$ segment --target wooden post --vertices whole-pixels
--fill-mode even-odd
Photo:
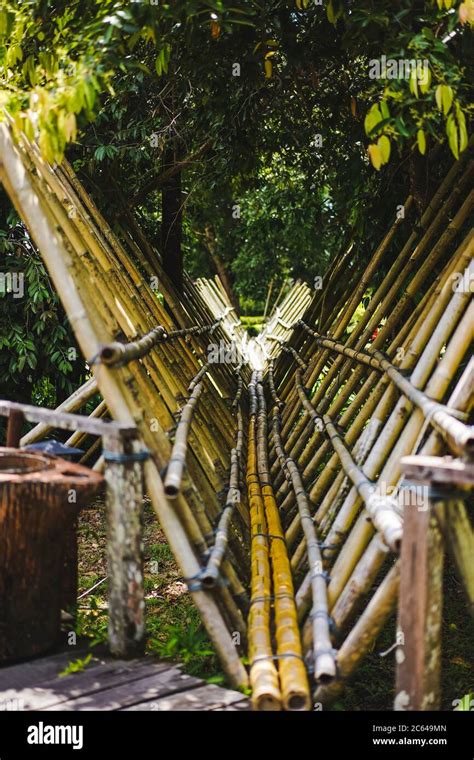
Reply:
[[[22,412],[18,410],[12,409],[9,414],[8,421],[6,439],[6,447],[18,448],[20,441],[22,428],[24,421],[24,416]]]
[[[460,528],[463,524],[464,510],[452,497],[453,487],[467,489],[474,481],[473,465],[451,457],[414,455],[402,457],[401,465],[407,478],[420,485],[434,488],[443,495],[443,488],[447,496],[433,502],[428,493],[418,493],[417,505],[406,506],[404,510],[404,528],[401,552],[401,569],[398,628],[403,637],[397,651],[397,666],[395,710],[421,710],[440,709],[440,675],[442,590],[444,555],[443,533],[448,540],[472,609],[472,574],[468,558],[472,545],[472,530],[461,537]]]
[[[398,627],[401,643],[397,650],[396,692],[394,710],[435,710],[440,708],[440,678],[442,587],[444,556],[442,536],[429,498],[423,497],[423,504],[406,506],[404,510],[404,528],[401,551],[401,567]]]
[[[104,440],[104,455],[106,463],[105,477],[107,484],[107,516],[109,592],[109,644],[112,654],[123,657],[134,657],[143,652],[145,631],[144,612],[142,521],[143,485],[141,462],[132,459],[138,450],[138,443],[115,436],[106,436]]]
[[[64,557],[60,580],[61,588],[61,609],[69,613],[75,618],[77,611],[78,579],[78,520],[76,515],[69,525],[65,529],[62,537],[62,541],[64,549]]]

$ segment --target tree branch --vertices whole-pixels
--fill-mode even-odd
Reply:
[[[185,158],[181,161],[175,163],[164,171],[150,178],[134,197],[128,202],[130,207],[136,206],[144,200],[148,194],[158,189],[164,184],[168,182],[172,177],[200,158],[212,145],[213,142],[210,138],[199,147],[196,151]]]

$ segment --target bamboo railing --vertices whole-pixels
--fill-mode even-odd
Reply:
[[[57,411],[73,412],[98,393],[99,400],[90,418],[109,417],[138,431],[137,447],[151,456],[142,466],[147,490],[157,516],[231,685],[252,689],[252,706],[258,710],[309,710],[313,703],[330,704],[340,693],[396,609],[399,586],[402,590],[398,619],[407,625],[406,579],[399,555],[408,552],[407,520],[440,556],[429,558],[439,570],[443,541],[453,556],[470,610],[473,603],[474,574],[468,560],[474,541],[462,499],[467,484],[450,480],[441,506],[404,479],[404,462],[416,469],[413,457],[450,456],[449,478],[469,476],[474,450],[472,419],[472,297],[474,234],[469,224],[474,195],[469,190],[474,170],[469,150],[452,166],[419,219],[410,197],[366,264],[343,249],[317,290],[296,282],[273,310],[257,340],[249,339],[219,280],[185,280],[182,293],[175,291],[142,235],[125,228],[117,238],[67,163],[53,169],[26,138],[13,138],[7,122],[0,125],[0,179],[37,244],[92,375]],[[439,706],[439,636],[428,679],[417,678],[409,707]],[[87,462],[99,469],[110,453],[105,442],[74,430],[67,443],[86,445]],[[22,438],[23,445],[40,439],[55,429],[42,423]],[[127,517],[133,545],[140,546],[136,505]],[[415,519],[420,497],[431,517],[423,523]],[[117,541],[117,518],[111,512],[110,541]],[[396,675],[401,691],[410,678],[406,668]],[[222,347],[224,359],[210,360],[211,350]],[[109,490],[119,495],[109,467]],[[407,661],[416,656],[407,644]],[[403,701],[397,693],[396,710]]]

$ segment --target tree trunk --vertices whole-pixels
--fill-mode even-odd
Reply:
[[[215,235],[212,226],[208,224],[205,229],[205,241],[211,258],[217,273],[221,281],[225,291],[232,305],[238,314],[240,313],[240,305],[238,297],[233,289],[230,275],[223,260],[218,253]]]
[[[427,204],[429,196],[427,192],[428,185],[427,180],[427,164],[426,157],[420,154],[418,150],[414,150],[411,154],[409,161],[410,193],[414,198],[417,210],[421,216]]]
[[[180,292],[183,286],[183,264],[182,241],[182,183],[181,170],[169,178],[162,188],[162,217],[161,236],[163,268]],[[165,154],[163,170],[169,169],[177,160],[175,148],[170,146]]]

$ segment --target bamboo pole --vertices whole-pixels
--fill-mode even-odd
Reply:
[[[180,490],[186,458],[186,454],[188,446],[188,435],[194,412],[203,389],[203,378],[210,366],[205,364],[191,381],[189,385],[190,396],[182,411],[176,432],[175,439],[170,460],[168,464],[164,482],[165,492],[168,498],[176,498]]]
[[[313,633],[313,651],[315,680],[320,683],[329,683],[336,676],[336,661],[329,630],[329,618],[326,580],[318,537],[309,507],[307,496],[297,466],[293,460],[287,456],[281,438],[280,429],[281,425],[279,408],[275,406],[273,410],[273,422],[272,426],[275,449],[280,460],[282,467],[290,478],[296,497],[301,520],[304,531],[309,568],[310,589],[312,597],[312,606],[310,616]]]
[[[250,414],[248,440],[247,483],[251,525],[251,596],[248,626],[250,675],[252,691],[252,706],[258,710],[281,710],[282,701],[278,673],[274,663],[270,629],[270,613],[271,585],[270,562],[264,504],[257,469],[256,422],[257,405],[256,390],[256,374],[254,372],[249,386],[250,400]]]
[[[268,439],[266,403],[261,373],[257,373],[256,388],[258,409],[257,416],[257,468],[263,501],[267,527],[272,571],[276,644],[278,668],[283,705],[287,711],[310,710],[311,703],[309,687],[303,658],[294,597],[294,590],[291,569],[279,515],[271,483],[268,461]],[[319,651],[318,667],[322,666],[322,656]]]
[[[94,378],[89,378],[84,384],[77,389],[63,402],[56,408],[56,412],[75,412],[80,408],[91,398],[97,393],[97,384]],[[20,439],[20,446],[25,447],[45,437],[51,429],[46,423],[39,423]]]
[[[220,577],[222,562],[228,547],[230,527],[235,507],[241,502],[240,487],[240,467],[243,445],[243,420],[241,410],[237,409],[237,417],[236,446],[231,451],[231,462],[228,491],[225,504],[216,530],[215,542],[206,565],[201,574],[202,583],[205,588],[214,588]]]
[[[17,209],[25,221],[41,252],[49,272],[58,291],[81,348],[85,356],[92,356],[96,354],[100,344],[107,336],[104,325],[99,320],[92,326],[84,305],[86,300],[90,316],[96,314],[94,302],[87,295],[87,288],[81,289],[80,295],[76,281],[78,270],[71,251],[66,249],[57,226],[52,220],[41,197],[37,196],[23,163],[18,149],[14,146],[7,126],[3,124],[0,128],[1,179]],[[183,528],[168,505],[162,489],[159,473],[154,462],[145,463],[148,490],[166,536],[185,577],[190,577],[198,571],[199,566]],[[99,388],[114,418],[133,426],[135,417],[140,425],[140,431],[148,444],[155,448],[159,440],[141,423],[142,418],[124,381],[128,376],[125,369],[110,371],[102,365],[93,369]],[[201,613],[202,618],[232,683],[237,686],[247,685],[247,675],[237,654],[229,632],[215,603],[202,592],[194,592],[192,596]]]

